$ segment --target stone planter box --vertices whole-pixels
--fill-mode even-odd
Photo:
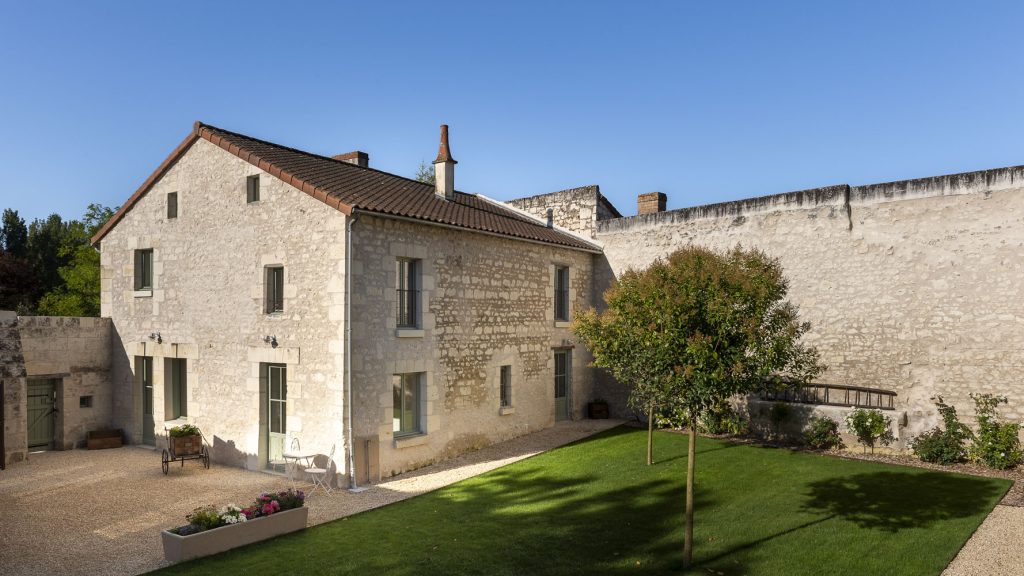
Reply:
[[[123,438],[121,430],[99,430],[88,432],[87,439],[87,449],[92,450],[118,448],[122,446]]]
[[[304,506],[233,525],[228,525],[186,536],[181,536],[165,530],[161,533],[165,558],[169,561],[176,562],[218,553],[306,528],[308,517],[308,508]]]

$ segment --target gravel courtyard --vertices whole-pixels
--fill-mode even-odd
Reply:
[[[111,450],[34,453],[30,461],[13,465],[0,474],[0,572],[6,575],[55,574],[82,575],[134,575],[163,566],[160,530],[184,524],[184,516],[202,505],[246,504],[260,492],[286,489],[290,484],[284,477],[215,465],[205,471],[198,462],[174,463],[167,477],[160,470],[160,452],[134,446]],[[600,432],[621,423],[615,420],[585,420],[563,424],[387,480],[357,495],[341,489],[328,496],[318,491],[307,500],[311,524],[318,524],[420,494]]]

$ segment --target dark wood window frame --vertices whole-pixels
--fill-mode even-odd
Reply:
[[[565,266],[556,266],[554,282],[555,294],[554,302],[555,310],[555,321],[569,321],[570,317],[569,304],[569,267]]]

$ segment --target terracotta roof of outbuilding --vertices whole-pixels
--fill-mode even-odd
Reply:
[[[457,192],[451,201],[436,196],[434,186],[385,172],[283,146],[196,122],[192,132],[97,233],[91,240],[94,244],[100,241],[164,173],[200,138],[204,139],[269,173],[294,187],[344,213],[362,212],[402,218],[593,252],[601,251],[599,247],[572,234],[546,226],[541,222],[501,204],[476,195]]]

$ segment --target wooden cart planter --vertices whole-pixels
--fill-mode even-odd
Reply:
[[[177,437],[171,436],[168,431],[168,448],[162,451],[162,470],[165,475],[169,473],[169,463],[180,460],[183,468],[185,460],[200,460],[206,470],[210,467],[209,449],[201,434]]]

